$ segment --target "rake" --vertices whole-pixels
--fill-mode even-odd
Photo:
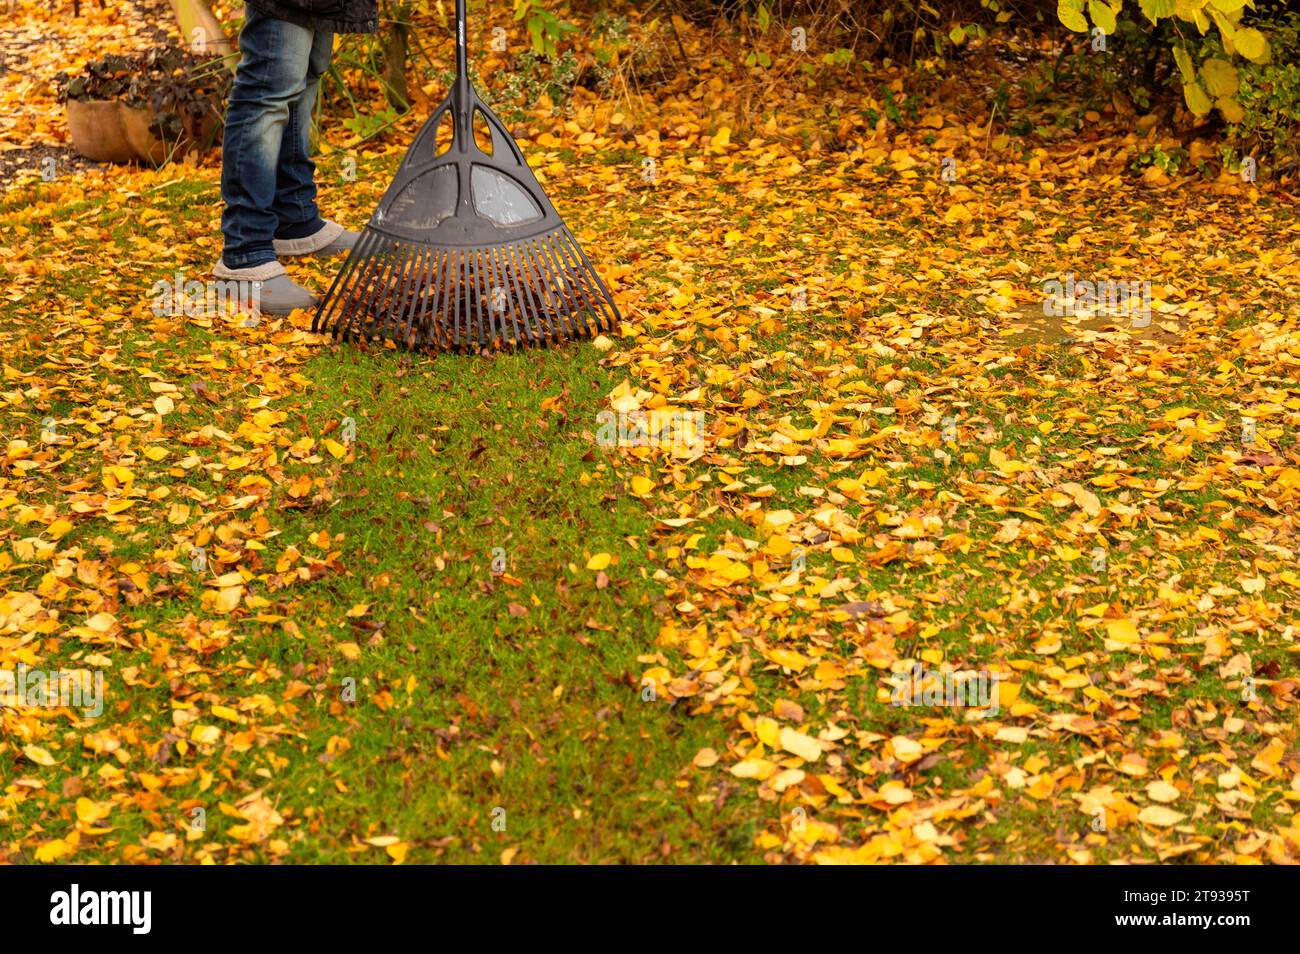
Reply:
[[[610,292],[543,191],[515,141],[467,78],[466,0],[457,0],[457,76],[448,96],[421,128],[385,193],[313,318],[312,329],[345,340],[390,340],[410,348],[468,350],[546,344],[612,330],[621,317]],[[474,130],[479,121],[491,137],[486,149],[476,141]],[[438,132],[449,120],[451,143],[440,143]]]

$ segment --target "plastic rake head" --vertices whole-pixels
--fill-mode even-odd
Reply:
[[[552,343],[614,329],[620,317],[612,295],[541,188],[513,138],[468,82],[465,46],[465,1],[457,0],[457,79],[448,97],[422,127],[372,217],[314,316],[313,329],[346,340],[391,340],[410,348],[471,350]],[[483,146],[474,139],[475,122],[487,130]],[[450,142],[439,143],[439,128],[450,127]]]

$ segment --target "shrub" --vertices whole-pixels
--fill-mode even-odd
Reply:
[[[1236,97],[1242,110],[1240,120],[1229,127],[1229,139],[1241,155],[1271,155],[1281,169],[1300,166],[1300,14],[1291,14],[1274,24],[1270,34],[1274,55],[1268,63],[1249,63],[1239,70],[1240,86]]]

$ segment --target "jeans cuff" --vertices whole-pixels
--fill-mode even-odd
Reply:
[[[325,220],[317,214],[311,220],[301,223],[282,225],[277,228],[274,237],[281,240],[291,240],[305,238],[315,234],[325,227]]]
[[[233,255],[223,253],[220,260],[227,268],[236,269],[252,268],[278,260],[273,248]]]

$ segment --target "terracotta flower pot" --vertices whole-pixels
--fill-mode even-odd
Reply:
[[[150,129],[153,118],[152,112],[146,108],[124,106],[122,111],[123,115],[123,125],[126,139],[140,161],[146,162],[159,166],[166,162],[174,144],[165,143],[153,135]],[[178,158],[181,150],[177,150]]]
[[[215,116],[206,117],[192,136],[189,130],[182,133],[179,141],[169,140],[165,141],[157,138],[151,130],[154,117],[151,111],[142,107],[123,107],[123,124],[127,140],[141,161],[160,166],[169,160],[180,161],[191,150],[204,151],[213,144],[217,121]]]
[[[67,103],[67,120],[72,143],[77,152],[88,159],[98,162],[126,163],[135,159],[138,155],[127,137],[123,119],[124,107],[118,101],[83,101],[70,99]]]
[[[213,145],[217,126],[216,115],[204,119],[195,137],[183,133],[179,142],[159,140],[150,129],[154,118],[149,108],[128,106],[118,101],[93,101],[67,100],[67,120],[73,146],[81,156],[96,162],[127,163],[137,161],[160,166],[170,159],[179,160],[192,149],[205,150]]]

